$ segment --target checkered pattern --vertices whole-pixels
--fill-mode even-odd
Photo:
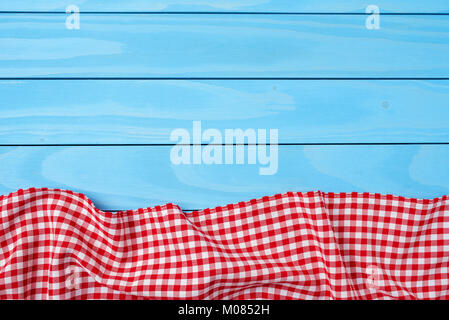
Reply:
[[[175,204],[109,214],[98,210],[86,196],[68,191],[44,189],[28,189],[0,197],[0,298],[5,299],[365,299],[420,299],[449,298],[449,198],[445,197],[432,200],[408,199],[396,196],[362,193],[289,193],[186,214]]]

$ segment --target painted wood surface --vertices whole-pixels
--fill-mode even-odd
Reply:
[[[177,128],[192,130],[192,121],[201,121],[204,129],[213,128],[223,131],[227,128],[278,129],[280,143],[435,142],[449,142],[449,81],[239,81],[0,81],[0,144],[55,144],[174,143],[169,139],[171,131]]]
[[[340,16],[318,15],[309,16],[249,15],[109,15],[94,14],[83,16],[80,30],[68,30],[65,26],[65,16],[50,14],[11,14],[0,16],[0,77],[220,77],[449,77],[449,19],[445,16],[383,16],[380,30],[368,30],[365,26],[366,16]]]
[[[385,12],[449,12],[449,3],[445,0],[431,0],[427,1],[415,0],[378,0],[373,2],[369,2],[360,0],[347,0],[343,1],[329,0],[208,0],[160,0],[156,1],[128,0],[72,0],[68,1],[64,0],[2,0],[0,6],[0,10],[23,10],[64,11],[67,6],[71,4],[78,5],[82,11],[199,11],[205,12],[216,11],[227,11],[238,12],[242,11],[263,12],[364,12],[367,5],[372,3],[377,5]]]
[[[103,209],[125,209],[151,206],[171,202],[177,203],[184,209],[194,209],[226,204],[281,192],[317,190],[340,192],[364,191],[396,194],[417,197],[434,197],[449,193],[449,146],[279,146],[279,169],[275,176],[259,176],[259,165],[171,165],[169,156],[171,147],[0,147],[0,194],[6,194],[19,188],[34,187],[55,187],[80,191],[92,198],[97,206]]]
[[[80,30],[67,30],[65,24],[67,3],[59,0],[35,1],[8,1],[1,1],[0,11],[49,11],[62,13],[0,13],[0,106],[0,172],[0,195],[20,188],[41,187],[69,189],[85,193],[103,210],[129,209],[173,202],[188,210],[211,207],[287,191],[381,192],[420,198],[434,198],[449,193],[448,87],[449,81],[426,78],[449,78],[449,20],[447,15],[431,15],[435,13],[449,13],[448,1],[380,1],[376,3],[383,13],[418,13],[414,15],[382,15],[380,30],[366,30],[364,10],[368,4],[361,1],[272,1],[264,0],[208,1],[179,0],[145,1],[70,1],[84,11],[132,12],[169,11],[181,14],[82,14]],[[279,129],[279,143],[337,143],[342,145],[279,145],[278,172],[274,175],[259,175],[260,165],[173,165],[169,158],[171,147],[157,144],[169,143],[169,133],[176,128],[191,130],[193,120],[201,120],[204,129]],[[248,12],[333,13],[363,13],[358,15],[247,14]],[[112,77],[116,80],[35,80],[41,78],[81,77]],[[176,80],[122,80],[135,77],[172,78]],[[285,80],[286,78],[341,78],[346,80]],[[252,78],[265,80],[214,80],[206,78]],[[117,146],[66,146],[69,144],[113,144]],[[400,143],[396,145],[346,145],[356,143]],[[400,78],[386,81],[353,78]],[[239,12],[243,14],[216,14],[218,12]],[[155,144],[128,147],[123,144]],[[37,144],[41,146],[4,146]],[[190,11],[214,14],[184,13]]]

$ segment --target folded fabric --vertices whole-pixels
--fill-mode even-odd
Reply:
[[[292,192],[186,214],[175,204],[115,213],[100,212],[86,196],[69,191],[46,189],[27,189],[0,197],[0,299],[449,299],[449,201],[447,196],[431,200],[409,199],[397,196],[363,193]]]

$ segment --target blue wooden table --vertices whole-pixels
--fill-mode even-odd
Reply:
[[[288,191],[380,192],[422,198],[434,198],[449,193],[449,2],[445,0],[375,1],[380,11],[378,28],[367,28],[367,19],[371,18],[366,1],[218,0],[104,1],[100,0],[44,1],[3,0],[0,4],[0,194],[6,194],[20,188],[37,187],[63,188],[85,193],[102,210],[129,209],[173,202],[188,210],[200,209]],[[174,164],[170,157],[175,143],[169,137],[178,128],[192,132],[193,121],[200,121],[203,131],[209,129],[224,134],[227,129],[278,130],[276,174],[260,175],[260,164],[253,164],[246,158],[243,164]],[[74,12],[65,13],[70,4],[80,9],[79,29],[68,27]],[[252,146],[245,143],[246,154]]]

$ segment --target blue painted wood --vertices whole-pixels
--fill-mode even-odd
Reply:
[[[341,192],[363,191],[389,193],[407,196],[432,198],[449,193],[449,146],[309,146],[305,147],[279,146],[279,170],[275,176],[259,176],[259,165],[172,165],[169,159],[170,147],[0,147],[0,194],[6,194],[19,188],[36,187],[54,187],[71,189],[85,193],[102,209],[124,209],[151,206],[173,201],[185,209],[193,209],[225,204],[290,190],[297,191],[317,190]]]
[[[365,16],[297,15],[82,15],[81,30],[66,30],[64,14],[0,14],[0,77],[78,76],[147,77],[449,77],[449,19],[445,16],[381,16],[381,30],[366,30]],[[202,120],[205,128],[278,128],[281,142],[447,142],[448,81],[263,81],[0,81],[0,143],[62,143],[165,143],[171,130],[177,127],[190,129],[192,120]],[[215,206],[281,192],[317,190],[340,192],[365,191],[431,198],[448,193],[448,145],[425,146],[421,145],[341,146],[279,146],[278,174],[267,176],[259,175],[259,165],[173,165],[169,160],[170,146],[127,147],[0,147],[0,193],[4,194],[20,188],[45,187],[70,189],[88,194],[101,209],[127,209],[174,202],[186,210]],[[151,2],[88,1],[80,3],[82,10],[120,11],[149,10],[344,12],[362,12],[367,4],[356,1],[257,1],[195,1],[170,1],[153,8]],[[381,12],[447,12],[448,1],[380,1]],[[66,3],[55,1],[2,1],[0,10],[64,10]]]
[[[372,4],[376,4],[385,12],[448,12],[449,8],[449,3],[445,0],[431,0],[427,1],[415,0],[378,0],[371,2],[359,0],[347,0],[343,1],[327,0],[227,0],[168,0],[152,1],[130,0],[73,0],[69,1],[63,0],[42,0],[38,1],[28,0],[2,0],[0,4],[0,10],[31,10],[64,11],[68,4],[78,5],[82,11],[206,11],[231,11],[238,12],[243,11],[268,12],[364,12],[367,5]]]
[[[145,77],[449,77],[449,19],[445,16],[385,16],[381,18],[381,30],[368,30],[365,26],[365,16],[319,16],[195,15],[87,15],[83,17],[80,30],[69,30],[65,28],[65,16],[48,14],[0,15],[0,77],[76,76],[93,77],[103,76],[122,77],[130,76]]]
[[[223,132],[227,128],[279,129],[279,143],[346,142],[449,142],[449,81],[1,81],[0,86],[0,144],[155,143],[174,143],[169,139],[171,131],[177,128],[192,130],[192,121],[201,121],[204,129],[215,128]]]

